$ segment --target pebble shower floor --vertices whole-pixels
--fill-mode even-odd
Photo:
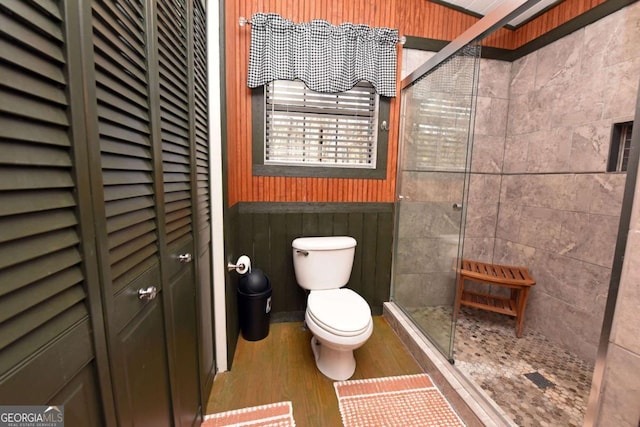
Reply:
[[[515,338],[513,318],[472,308],[463,307],[456,326],[454,352],[455,366],[487,393],[518,426],[558,426],[577,427],[582,425],[590,389],[593,365],[582,360],[575,355],[552,343],[543,335],[526,328],[521,339]],[[451,307],[433,307],[414,311],[412,315],[419,325],[432,324],[434,319],[451,316]]]

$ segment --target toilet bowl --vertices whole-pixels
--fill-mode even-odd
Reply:
[[[326,376],[335,380],[344,380],[350,378],[355,371],[356,363],[353,351],[363,345],[371,335],[373,331],[373,325],[370,308],[363,298],[350,289],[339,289],[335,290],[323,290],[311,291],[305,316],[306,325],[313,335],[311,344],[317,367]]]
[[[326,376],[334,380],[345,380],[351,377],[355,371],[356,364],[353,351],[363,345],[373,332],[373,324],[370,307],[364,299],[351,289],[342,288],[348,281],[351,271],[356,243],[355,238],[339,236],[337,237],[316,237],[295,239],[292,244],[295,270],[298,283],[302,288],[309,290],[305,320],[307,326],[313,335],[311,345],[317,367]]]

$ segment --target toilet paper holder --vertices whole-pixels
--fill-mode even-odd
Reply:
[[[235,269],[237,273],[242,274],[246,274],[247,272],[251,273],[251,262],[248,256],[243,255],[238,258],[235,264],[228,262],[227,267],[229,272]]]
[[[228,271],[232,271],[232,270],[240,268],[244,268],[246,266],[242,263],[238,263],[234,264],[230,262],[227,265]]]

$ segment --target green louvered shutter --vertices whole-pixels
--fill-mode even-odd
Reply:
[[[93,7],[93,19],[96,90],[100,148],[111,279],[114,293],[118,292],[133,279],[159,262],[155,220],[151,138],[147,81],[143,10],[141,2],[127,1],[123,2],[94,2]]]
[[[44,403],[54,399],[64,399],[66,384],[82,385],[84,404],[95,404],[96,395],[93,350],[87,298],[87,284],[83,264],[78,209],[73,135],[70,114],[68,69],[65,39],[64,4],[60,1],[28,1],[2,0],[0,4],[0,403],[7,404]],[[93,417],[86,422],[99,423]],[[85,416],[96,417],[88,411]]]
[[[191,153],[189,135],[189,101],[187,55],[187,36],[186,5],[184,0],[172,0],[158,3],[158,47],[160,94],[160,121],[162,145],[162,154],[167,243],[170,251],[184,245],[185,240],[192,239],[191,168]]]
[[[153,91],[149,78],[148,13],[144,0],[95,0],[91,3],[95,88],[95,106],[97,114],[97,143],[100,151],[92,155],[99,158],[99,171],[93,171],[98,253],[102,267],[102,285],[107,295],[105,301],[111,348],[112,370],[118,420],[123,425],[153,424],[158,426],[170,425],[172,418],[165,328],[164,284],[160,268],[160,245],[156,176],[154,157],[157,153],[152,136],[152,109],[150,98]],[[138,299],[138,292],[152,286],[157,289],[157,296],[149,300]]]
[[[200,403],[198,367],[198,334],[196,302],[196,278],[194,256],[192,181],[192,162],[193,150],[190,135],[190,102],[189,77],[188,6],[185,0],[167,0],[157,3],[156,11],[159,95],[159,121],[162,164],[164,223],[166,246],[163,256],[167,280],[165,290],[169,294],[165,299],[170,326],[167,330],[173,363],[172,368],[174,399],[173,410],[177,425],[192,425]]]
[[[206,73],[206,43],[204,3],[198,0],[0,0],[0,404],[64,404],[69,425],[191,425],[199,412],[197,334],[205,323],[211,325],[211,297],[198,292],[211,289],[210,261]],[[179,263],[175,255],[186,249],[201,258],[198,263]],[[157,299],[139,299],[139,290],[152,285],[157,287]],[[213,361],[211,338],[202,345],[211,353],[204,358]],[[193,249],[195,231],[200,230],[198,252]],[[203,305],[196,309],[196,294]]]
[[[200,246],[199,250],[201,254],[208,249],[211,239],[210,193],[209,184],[209,145],[208,122],[207,62],[206,23],[206,17],[204,8],[199,0],[195,0],[194,17],[194,76],[195,108],[194,114],[195,122],[196,162],[197,186],[196,192],[197,196],[198,228]]]

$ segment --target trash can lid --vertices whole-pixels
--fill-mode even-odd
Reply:
[[[266,291],[270,288],[270,284],[269,280],[265,274],[259,269],[253,268],[250,273],[245,274],[240,278],[238,286],[239,291],[245,294],[254,294],[261,293]]]

